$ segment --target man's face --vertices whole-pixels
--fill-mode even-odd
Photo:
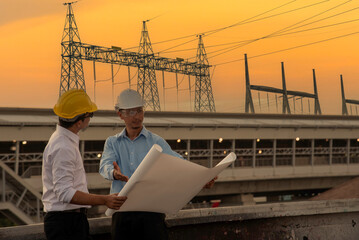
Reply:
[[[123,120],[124,120],[126,127],[134,130],[141,129],[143,125],[144,114],[143,107],[136,107],[138,108],[134,108],[122,110],[121,109],[118,113],[119,117]]]
[[[86,114],[83,119],[84,120],[79,121],[80,123],[80,129],[85,130],[89,125],[90,120],[93,116],[93,113],[86,113]]]

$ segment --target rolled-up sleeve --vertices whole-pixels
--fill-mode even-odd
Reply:
[[[113,165],[113,161],[116,161],[116,156],[114,151],[112,142],[111,138],[108,138],[105,143],[104,148],[104,150],[101,158],[99,172],[105,179],[113,181],[114,180],[113,175],[114,166]]]
[[[74,173],[76,157],[76,152],[69,148],[61,148],[56,151],[53,155],[52,165],[53,164],[52,170],[53,180],[54,192],[58,200],[61,202],[69,203],[73,197],[76,191],[74,187]]]
[[[162,147],[163,151],[163,153],[165,153],[179,158],[184,159],[181,155],[176,152],[172,150],[168,143],[162,138],[159,138],[156,143]]]

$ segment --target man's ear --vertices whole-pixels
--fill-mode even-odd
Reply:
[[[82,119],[76,122],[76,123],[78,126],[82,124],[84,121],[84,119]]]
[[[75,123],[78,129],[79,128],[80,130],[82,123],[83,125],[84,120],[85,119],[82,119],[80,120]]]

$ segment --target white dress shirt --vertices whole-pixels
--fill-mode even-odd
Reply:
[[[42,200],[44,205],[44,212],[57,211],[61,211],[75,209],[83,207],[91,207],[87,205],[81,205],[71,204],[70,202],[76,191],[88,193],[86,176],[79,148],[79,136],[63,127],[57,125],[56,131],[52,134],[44,151],[43,158],[42,172],[43,192]]]

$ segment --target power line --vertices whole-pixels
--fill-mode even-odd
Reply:
[[[268,13],[283,7],[296,1],[297,0],[293,0],[279,6],[271,9],[259,14],[241,21],[238,22],[234,24],[230,25],[226,27],[224,27],[217,29],[201,33],[204,34],[206,34],[208,36],[223,30],[234,27],[240,25],[253,22],[254,21],[248,21],[255,18],[256,18],[260,16]],[[271,16],[273,17],[279,15],[275,14]],[[259,20],[257,19],[258,20],[253,20],[255,21]],[[264,19],[266,18],[261,18]]]
[[[344,24],[351,23],[357,21],[359,21],[359,18],[355,19],[346,21],[333,24],[326,25],[312,28],[308,29],[300,30],[292,32],[284,33],[277,35],[271,37],[283,36],[293,34],[309,31],[320,29],[324,28],[331,27]]]
[[[182,79],[178,84],[179,87],[184,80],[185,75],[183,75]],[[163,88],[167,90],[168,89],[172,89],[177,87],[177,85],[173,86],[175,87],[171,87]]]
[[[359,21],[359,18],[351,20],[350,20],[327,25],[320,26],[307,29],[290,32],[283,33],[274,35],[267,38],[270,38],[288,35],[305,32],[319,29],[331,27],[335,26],[340,25],[351,23],[357,21]],[[238,41],[234,42],[220,44],[212,45],[208,45],[207,44],[206,49],[211,48],[228,45],[232,45],[234,44],[250,42],[261,38],[254,38],[256,39],[251,39]],[[184,51],[196,50],[198,48],[187,48],[189,49],[185,49],[172,51],[163,52],[166,53],[170,53]]]
[[[100,82],[104,82],[112,80],[112,77],[113,79],[116,75],[117,77],[117,73],[118,74],[121,67],[121,66],[120,64],[115,74],[113,74],[115,75],[107,79],[97,80],[96,79],[96,83]]]
[[[286,30],[286,29],[290,29],[289,30],[293,27],[301,23],[309,20],[316,17],[321,15],[332,10],[337,8],[352,1],[353,0],[349,0],[345,2],[337,5],[333,7],[321,12],[310,17],[300,21],[287,27],[280,30],[272,34],[275,35],[276,33],[280,33]]]
[[[208,33],[221,31],[222,30],[233,27],[243,24],[247,23],[248,20],[255,18],[270,12],[280,8],[296,1],[297,0],[293,0],[284,4],[259,14],[249,18],[228,26],[212,30],[206,31],[201,33],[197,33],[175,38],[157,42],[152,43],[152,45],[154,45],[169,42],[183,39],[191,37],[194,37],[200,34],[204,35]],[[126,48],[125,50],[136,48],[139,46],[135,46],[135,47]],[[166,50],[161,51],[162,52]],[[328,1],[330,0],[325,0]],[[272,15],[275,16],[277,15]]]
[[[162,52],[178,47],[186,44],[197,40],[198,39],[193,39],[188,41],[177,45],[166,49],[158,52],[154,54],[164,53]]]
[[[359,7],[355,7],[357,8],[353,8],[346,11],[335,14],[321,19],[319,19],[315,21],[302,25],[292,29],[288,29],[291,30],[299,28],[312,24],[325,20],[327,20],[327,19],[335,17],[349,12],[359,9]]]
[[[354,35],[359,33],[359,30],[358,32],[354,32],[347,34],[334,37],[325,39],[318,41],[313,42],[305,44],[292,47],[275,51],[270,52],[262,54],[256,55],[257,56],[248,57],[248,59],[255,58],[259,57],[273,54],[285,51],[293,50],[294,49],[312,45],[316,44],[333,40]],[[216,64],[217,66],[231,63],[245,60],[242,58],[240,59],[238,59],[230,61],[217,64]]]
[[[318,20],[304,25],[299,26],[292,28],[296,25],[303,22],[320,15],[336,8],[340,7],[340,6],[349,2],[353,0],[349,0],[349,1],[340,4],[332,8],[326,10],[322,12],[304,20],[300,21],[296,23],[281,29],[274,32],[265,36],[255,39],[252,40],[246,43],[236,45],[236,46],[229,47],[211,52],[207,54],[209,55],[218,52],[222,52],[217,54],[210,57],[208,58],[213,58],[215,57],[226,53],[254,42],[263,39],[270,38],[277,35],[280,36],[278,33],[285,32],[287,31],[296,29],[308,25],[333,17],[358,9],[359,7],[351,9],[347,11],[346,11],[324,18]]]
[[[205,36],[207,35],[208,36],[223,30],[237,26],[266,19],[295,11],[310,7],[329,1],[330,0],[326,0],[312,4],[297,8],[287,11],[281,13],[275,14],[269,16],[254,20],[250,21],[249,20],[253,19],[270,12],[276,10],[280,8],[296,1],[297,0],[293,0],[272,9],[266,11],[257,15],[228,26],[213,30],[205,31],[207,32],[202,32],[201,34]],[[199,34],[192,34],[186,36],[168,40],[162,41],[160,42],[152,43],[152,45],[182,39],[190,37],[196,36]],[[162,53],[170,49],[171,49],[184,45],[193,41],[195,41],[195,39],[188,41],[169,48],[158,52],[156,53]],[[132,47],[130,48],[126,48],[129,49],[135,48],[137,47]]]
[[[315,6],[329,1],[331,0],[323,0],[325,1],[316,2],[318,3],[311,4],[304,6],[293,9],[279,13],[268,16],[261,18],[250,21],[245,20],[239,23],[232,25],[235,26],[245,24],[246,24],[259,21],[270,18],[278,16],[289,13],[304,9],[306,8]],[[208,37],[211,34],[207,34]],[[261,13],[260,15],[262,15]]]

